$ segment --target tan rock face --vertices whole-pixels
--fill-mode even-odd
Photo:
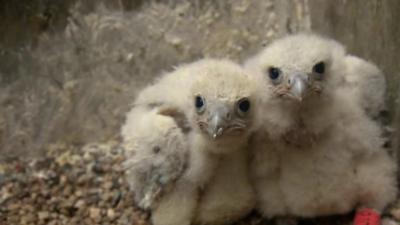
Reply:
[[[221,1],[164,1],[158,2],[135,0],[109,1],[66,1],[48,4],[35,0],[28,3],[16,2],[5,2],[0,10],[2,16],[0,46],[0,152],[26,155],[37,152],[43,146],[49,143],[60,141],[77,144],[95,140],[106,140],[115,136],[129,106],[138,90],[160,73],[170,69],[175,65],[205,56],[230,58],[241,60],[272,40],[287,33],[312,29],[337,39],[345,44],[350,52],[374,62],[385,71],[388,79],[388,98],[392,126],[396,128],[400,123],[398,98],[400,94],[399,85],[400,65],[397,61],[400,50],[400,29],[398,25],[400,5],[398,0],[378,1],[320,1],[316,0],[276,1],[225,0]]]
[[[227,57],[238,60],[245,58],[273,39],[290,31],[302,30],[308,27],[307,8],[302,1],[276,1],[272,0],[260,1],[243,0],[205,1],[131,1],[125,0],[112,3],[102,4],[97,1],[72,1],[68,4],[41,5],[40,1],[33,1],[29,4],[38,4],[37,14],[50,14],[48,28],[37,32],[17,32],[13,28],[24,29],[20,23],[19,10],[9,10],[6,22],[10,30],[1,33],[6,34],[0,43],[0,141],[0,151],[14,154],[38,152],[41,147],[49,143],[62,141],[67,143],[80,144],[90,141],[108,140],[117,134],[124,116],[137,91],[163,71],[168,71],[175,65],[204,57]],[[23,47],[31,41],[35,39],[33,47]],[[38,22],[30,21],[26,26],[33,26]],[[15,39],[17,35],[18,42],[12,43],[7,39]],[[7,7],[24,7],[7,3]],[[37,13],[28,11],[29,15]]]

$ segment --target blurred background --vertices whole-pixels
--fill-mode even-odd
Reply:
[[[255,53],[274,39],[289,33],[311,30],[334,38],[346,45],[350,53],[374,62],[386,73],[388,84],[389,122],[393,129],[399,128],[400,120],[399,88],[400,54],[400,1],[394,0],[344,0],[330,1],[308,0],[223,0],[219,1],[205,0],[114,0],[67,0],[63,1],[39,0],[8,1],[0,0],[0,160],[8,157],[31,156],[43,153],[51,143],[63,143],[67,145],[79,146],[92,142],[99,142],[117,138],[119,129],[126,113],[137,92],[159,74],[172,69],[175,65],[205,57],[227,57],[238,62]],[[394,150],[398,149],[399,134],[395,133],[392,144]]]

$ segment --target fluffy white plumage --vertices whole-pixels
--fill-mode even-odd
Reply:
[[[381,211],[395,198],[397,192],[396,183],[396,166],[383,147],[382,128],[366,114],[374,115],[380,110],[384,83],[377,68],[358,59],[347,55],[343,47],[335,41],[311,34],[297,34],[276,41],[246,62],[246,67],[258,84],[258,94],[262,97],[261,112],[263,122],[253,141],[252,179],[257,193],[259,211],[267,217],[284,216],[310,217],[346,213],[357,207],[369,207]]]
[[[161,109],[148,109],[144,107],[136,107],[128,115],[127,121],[136,120],[126,124],[122,129],[124,141],[125,153],[127,159],[124,164],[129,183],[135,194],[135,200],[140,208],[147,209],[156,208],[157,198],[167,192],[175,185],[175,181],[180,177],[187,166],[189,150],[186,138],[187,138],[171,116],[163,115]]]
[[[386,81],[384,75],[381,70],[372,63],[364,60],[355,56],[347,55],[345,58],[345,63],[347,68],[345,80],[350,92],[354,92],[354,95],[359,95],[360,99],[360,104],[366,111],[368,115],[375,119],[379,118],[380,114],[386,110],[385,99],[386,85]]]
[[[170,155],[179,155],[178,159],[184,159],[186,148],[189,156],[186,163],[187,167],[177,179],[169,173],[167,180],[175,181],[173,187],[168,189],[156,202],[156,207],[152,208],[152,220],[155,225],[182,225],[194,223],[207,224],[223,224],[237,219],[243,216],[253,208],[255,203],[254,194],[248,175],[246,146],[253,126],[254,108],[255,103],[253,83],[241,67],[229,61],[206,59],[179,67],[174,71],[164,75],[153,85],[149,86],[140,93],[131,112],[127,115],[127,120],[121,132],[125,142],[129,141],[132,134],[136,133],[143,136],[142,143],[144,150],[153,145],[152,139],[159,140],[160,144],[173,137],[177,137],[177,143],[183,151],[169,150]],[[154,115],[163,120],[168,116],[174,123],[169,123],[166,129],[159,125],[156,118],[150,118],[145,122],[142,117],[154,117],[151,112],[161,112],[162,115]],[[166,171],[173,167],[174,174],[180,174],[180,166],[171,166],[176,163],[165,157],[163,167]],[[131,187],[135,190],[137,186],[143,186],[143,182],[137,178],[137,172],[131,172],[135,177],[131,177]],[[170,132],[166,135],[162,130],[176,130],[180,128],[178,133]],[[148,139],[143,135],[148,131],[152,138]],[[138,120],[143,120],[139,123],[145,126],[134,125]],[[153,165],[157,159],[153,159],[148,162]],[[140,152],[131,157],[133,161]],[[141,148],[135,147],[136,151]]]

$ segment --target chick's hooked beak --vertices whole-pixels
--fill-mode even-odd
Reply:
[[[208,120],[209,125],[207,131],[210,136],[214,139],[215,139],[221,136],[224,132],[228,124],[230,118],[229,117],[229,108],[225,106],[220,106],[211,112]]]
[[[290,88],[290,92],[291,96],[292,97],[297,100],[301,102],[304,97],[306,92],[307,92],[308,84],[307,79],[307,75],[299,74],[294,74],[289,77],[288,82]]]

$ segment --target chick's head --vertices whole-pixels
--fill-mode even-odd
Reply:
[[[263,50],[257,55],[246,63],[246,67],[251,71],[258,74],[258,82],[266,92],[268,96],[278,101],[282,101],[289,105],[298,104],[304,104],[304,102],[314,102],[323,97],[331,96],[337,85],[344,81],[343,74],[345,70],[344,60],[345,52],[343,46],[336,42],[316,35],[308,34],[297,34],[280,39],[274,42]]]
[[[191,91],[191,119],[194,127],[207,138],[214,142],[232,142],[232,140],[244,140],[252,129],[253,125],[254,109],[256,104],[253,92],[253,84],[244,70],[240,66],[228,61],[212,61],[207,64],[198,72],[202,73],[198,80],[193,85]]]

